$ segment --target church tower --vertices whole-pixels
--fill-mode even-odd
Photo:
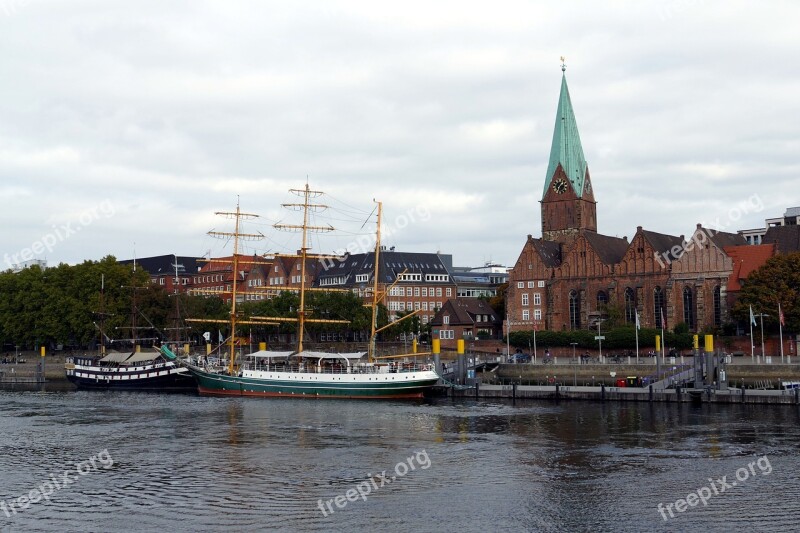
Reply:
[[[544,240],[568,244],[584,230],[597,232],[596,204],[588,168],[582,148],[576,121],[565,77],[566,66],[562,62],[562,80],[550,156],[541,203],[542,235]]]

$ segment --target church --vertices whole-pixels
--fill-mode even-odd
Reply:
[[[602,196],[602,182],[599,190],[594,187],[584,154],[563,66],[562,78],[551,149],[541,197],[541,239],[528,235],[518,259],[510,271],[507,298],[507,317],[513,330],[563,330],[596,329],[598,323],[607,318],[610,309],[616,309],[626,323],[635,324],[638,319],[642,327],[671,328],[684,321],[695,332],[721,326],[729,320],[728,285],[734,270],[734,251],[747,244],[742,235],[715,231],[698,225],[690,238],[659,233],[639,226],[631,239],[605,235],[598,232],[597,198]]]

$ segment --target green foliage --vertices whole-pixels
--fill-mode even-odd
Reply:
[[[43,344],[51,348],[58,344],[86,346],[99,340],[98,326],[104,315],[107,335],[112,338],[115,328],[130,326],[132,286],[140,287],[136,292],[139,309],[159,327],[163,329],[165,313],[162,309],[168,300],[162,288],[150,284],[148,274],[140,269],[134,273],[130,265],[119,265],[113,256],[108,256],[99,261],[87,261],[74,266],[63,264],[45,269],[34,266],[15,273],[8,271],[0,273],[0,324],[0,339],[5,345],[14,344],[34,349]],[[101,297],[101,279],[105,289]]]
[[[489,298],[489,304],[496,313],[505,321],[506,315],[506,295],[509,284],[507,282],[500,285],[497,289],[497,295]]]
[[[305,329],[311,336],[325,332],[347,333],[356,331],[369,333],[371,320],[371,308],[364,306],[362,299],[350,292],[309,291],[305,298],[306,318],[311,319],[305,323]],[[299,294],[289,291],[282,291],[274,298],[253,303],[249,302],[237,307],[246,319],[255,316],[266,317],[297,318],[297,312],[300,306]],[[245,335],[251,330],[255,332],[269,332],[292,333],[297,330],[297,322],[281,321],[279,326],[243,326],[242,331]],[[378,325],[387,323],[386,307],[378,305]],[[312,319],[331,320],[346,320],[348,323],[315,323]]]
[[[743,284],[737,301],[732,310],[732,315],[745,323],[749,322],[751,305],[754,313],[765,313],[764,321],[765,329],[772,331],[778,328],[778,304],[779,302],[785,317],[785,331],[800,332],[800,252],[790,254],[783,254],[771,258],[761,267],[750,274]]]
[[[602,328],[607,329],[613,329],[625,325],[624,314],[624,309],[621,304],[608,303],[600,306],[599,310],[605,318]]]
[[[685,334],[689,333],[690,329],[688,325],[684,322],[680,322],[675,325],[673,329],[674,333],[679,335],[681,334]]]
[[[45,345],[51,350],[57,345],[81,347],[94,346],[99,340],[100,323],[109,339],[130,339],[134,292],[137,325],[150,331],[139,331],[138,337],[171,338],[176,324],[176,298],[181,317],[226,320],[230,317],[230,307],[217,297],[168,294],[163,287],[151,283],[149,274],[140,268],[134,273],[131,265],[119,264],[112,255],[97,261],[88,261],[72,266],[64,264],[42,270],[36,266],[14,273],[8,271],[0,273],[0,340],[6,351],[16,345],[30,349]],[[346,320],[350,323],[307,323],[308,333],[357,331],[370,333],[371,309],[364,306],[362,299],[350,292],[313,292],[306,294],[307,318]],[[259,316],[296,318],[299,305],[299,295],[285,290],[273,299],[245,303],[236,307],[240,318]],[[281,322],[279,326],[243,326],[238,334],[277,332],[288,333],[296,331],[296,322]],[[199,338],[205,331],[227,330],[226,325],[217,323],[189,322],[189,337]],[[388,313],[385,306],[378,305],[378,327],[388,323]],[[101,297],[101,278],[104,286]]]

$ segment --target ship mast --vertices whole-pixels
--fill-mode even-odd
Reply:
[[[237,317],[237,312],[236,308],[237,300],[237,291],[238,271],[239,263],[238,259],[239,243],[239,239],[260,239],[264,237],[261,233],[255,234],[245,234],[240,232],[240,220],[245,219],[256,218],[260,215],[240,212],[239,198],[237,196],[237,204],[235,212],[215,212],[216,215],[224,216],[235,220],[235,229],[233,233],[227,232],[208,231],[208,235],[221,238],[226,237],[233,237],[234,241],[234,247],[232,264],[233,270],[232,293],[232,299],[230,317],[230,327],[231,329],[229,341],[229,373],[233,376],[235,369],[235,348]]]
[[[290,189],[290,192],[303,197],[303,204],[282,204],[282,207],[291,208],[298,208],[303,210],[303,225],[273,224],[275,228],[281,230],[302,230],[302,242],[299,257],[301,262],[300,297],[297,321],[298,325],[298,344],[297,353],[303,353],[304,326],[307,321],[305,307],[306,273],[308,253],[307,236],[308,231],[319,232],[334,231],[333,226],[310,226],[308,222],[308,214],[311,209],[318,210],[328,209],[326,205],[309,203],[310,198],[314,198],[323,195],[322,191],[310,190],[307,182],[304,189]],[[323,322],[318,319],[313,322]]]
[[[372,307],[371,330],[370,339],[368,349],[368,362],[372,362],[375,354],[377,329],[378,311],[378,304],[379,270],[381,231],[382,209],[382,202],[377,202],[377,218],[376,243],[374,257],[375,263],[373,275],[373,296]]]

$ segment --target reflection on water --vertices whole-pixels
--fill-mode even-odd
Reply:
[[[786,496],[795,489],[800,437],[798,409],[789,407],[642,404],[453,402],[411,403],[208,398],[184,395],[26,391],[0,391],[0,502],[10,502],[105,448],[114,460],[113,468],[90,473],[9,518],[0,510],[1,531],[259,530],[314,531],[350,530],[413,531],[620,531],[705,529],[711,531],[736,529],[794,530],[800,511],[799,498]],[[763,455],[768,455],[773,470],[674,518],[665,523],[655,507],[670,503]],[[417,469],[326,517],[318,503],[338,497],[375,474],[394,472],[395,465],[421,449],[430,456],[431,468]]]

